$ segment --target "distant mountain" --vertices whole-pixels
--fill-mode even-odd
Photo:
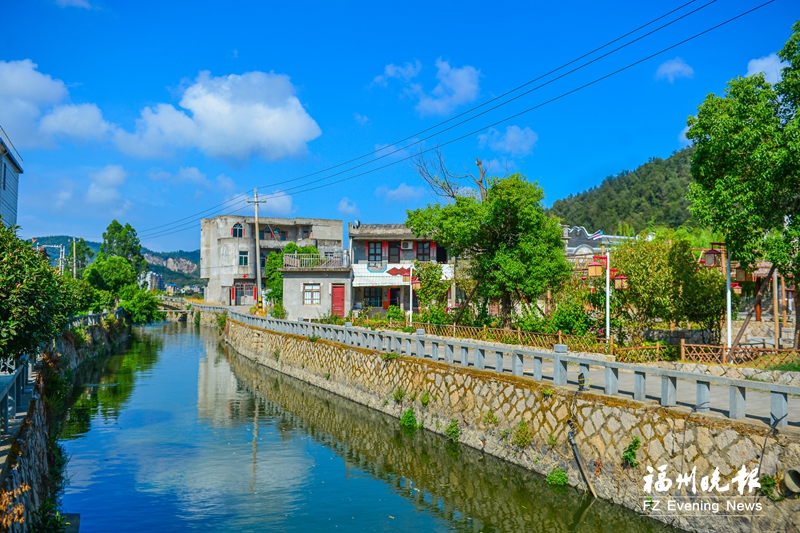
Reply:
[[[583,192],[554,202],[549,211],[562,219],[563,223],[572,226],[583,226],[591,232],[601,230],[608,234],[616,233],[621,225],[626,225],[636,233],[653,224],[675,228],[682,225],[694,225],[686,194],[689,183],[693,181],[690,172],[691,147],[674,153],[668,159],[653,158],[633,171],[624,171],[615,176],[609,176],[599,185]]]
[[[164,276],[165,283],[174,283],[179,286],[190,285],[205,285],[206,281],[199,277],[200,250],[190,251],[181,250],[174,252],[158,252],[142,247],[141,252],[150,265],[150,270]],[[36,237],[36,243],[42,245],[65,245],[65,254],[70,253],[68,248],[72,242],[72,236],[58,236]],[[86,241],[87,245],[96,255],[99,251],[101,242]],[[51,263],[57,261],[58,255],[54,250],[50,249]]]

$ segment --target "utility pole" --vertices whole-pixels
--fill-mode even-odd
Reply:
[[[73,236],[73,279],[77,279],[77,255],[76,240],[75,236]]]
[[[258,209],[260,203],[266,203],[266,200],[259,200],[257,190],[255,187],[254,192],[254,198],[246,202],[254,204],[255,222],[255,226],[256,268],[256,307],[260,312],[262,309],[261,273],[261,259],[259,236],[259,218]]]

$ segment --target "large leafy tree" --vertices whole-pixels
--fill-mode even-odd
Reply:
[[[455,194],[452,203],[429,205],[425,208],[407,212],[407,225],[416,235],[434,239],[446,247],[451,255],[468,259],[469,276],[476,281],[476,293],[487,300],[499,302],[504,326],[509,326],[515,303],[531,304],[549,288],[554,287],[569,275],[570,269],[565,258],[560,226],[557,218],[546,214],[542,205],[544,193],[537,183],[529,182],[521,173],[502,178],[487,178],[485,195]]]
[[[790,38],[778,55],[786,64],[782,71],[782,79],[774,85],[766,81],[763,74],[737,78],[728,82],[724,97],[712,94],[699,106],[697,116],[689,118],[687,137],[694,142],[695,148],[692,157],[692,173],[696,183],[690,186],[689,196],[695,216],[703,223],[722,233],[733,258],[752,267],[759,258],[763,257],[772,262],[782,274],[800,279],[800,122],[798,118],[798,104],[800,100],[800,22],[795,22]],[[800,328],[796,328],[795,346],[800,346]],[[795,321],[800,319],[800,307]]]
[[[43,343],[50,340],[61,331],[74,311],[74,302],[65,286],[65,280],[50,267],[48,258],[33,250],[29,244],[17,238],[13,230],[0,223],[0,358],[6,359],[19,356],[24,353],[32,353]]]
[[[131,265],[126,258],[114,255],[108,256],[101,251],[94,262],[84,270],[83,278],[97,290],[106,291],[118,295],[123,288],[136,285],[136,273]]]
[[[148,271],[148,264],[141,252],[141,244],[135,229],[127,222],[124,227],[116,220],[112,220],[107,229],[103,234],[103,243],[101,244],[100,251],[108,256],[117,256],[125,258],[134,269],[137,276]]]

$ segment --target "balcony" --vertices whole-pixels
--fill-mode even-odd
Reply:
[[[338,253],[324,255],[318,254],[285,254],[283,257],[283,269],[289,269],[315,270],[338,269],[345,269],[350,267],[349,255],[344,252],[336,252]]]

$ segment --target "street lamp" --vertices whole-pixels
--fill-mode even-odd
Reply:
[[[601,263],[594,260],[588,264],[588,276],[592,278],[596,278],[602,276],[604,267],[605,266]]]
[[[705,262],[707,267],[716,267],[721,266],[721,259],[722,253],[714,248],[712,243],[712,248],[705,252]]]
[[[740,295],[741,295],[742,291],[742,287],[736,282],[732,282],[731,284],[731,288],[735,294]]]
[[[614,286],[615,290],[628,290],[628,278],[624,274],[620,274],[614,278]]]

